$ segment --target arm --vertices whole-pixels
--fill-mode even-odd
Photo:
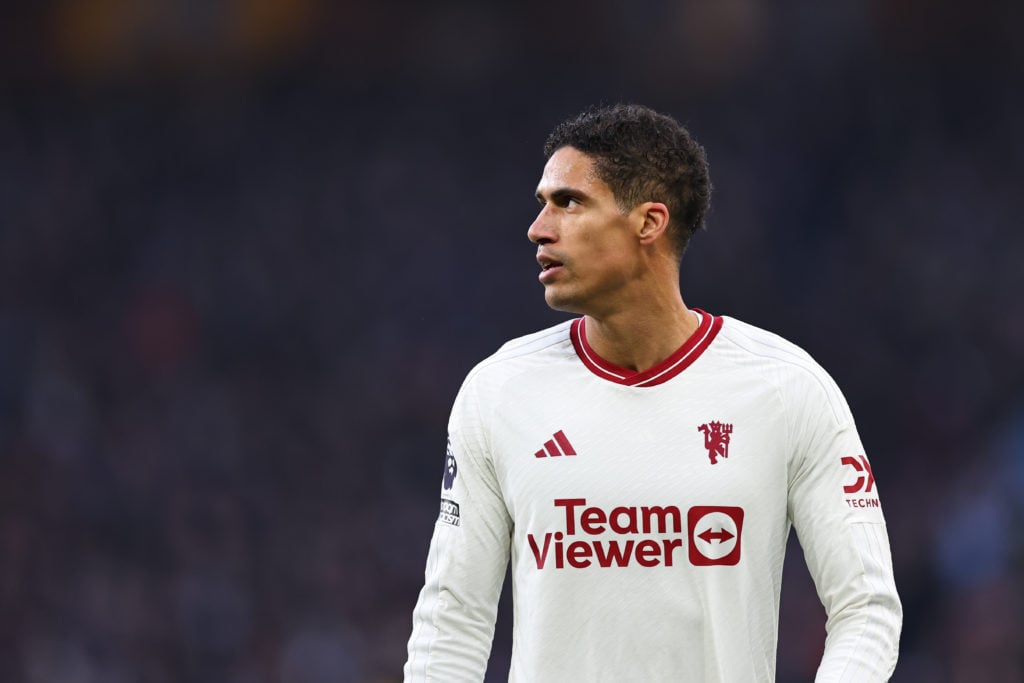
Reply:
[[[511,521],[499,489],[477,405],[467,382],[456,401],[449,425],[449,444],[441,493],[441,510],[429,548],[425,574],[425,583],[413,612],[413,625],[404,672],[405,683],[432,681],[445,682],[482,681],[490,652],[499,596],[509,558]]]
[[[816,678],[817,683],[887,681],[892,674],[897,660],[902,610],[895,586],[887,530],[870,467],[847,405],[827,374],[821,381],[801,388],[790,429],[795,441],[790,473],[789,511],[820,599],[827,613],[825,650]]]

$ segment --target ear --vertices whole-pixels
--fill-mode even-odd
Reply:
[[[660,202],[644,202],[637,207],[638,217],[642,222],[639,227],[637,234],[642,245],[649,245],[653,244],[666,233],[670,220],[670,216],[667,206]]]

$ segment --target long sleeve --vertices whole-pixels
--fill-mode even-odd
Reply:
[[[483,680],[493,638],[497,606],[510,554],[511,520],[501,494],[471,381],[467,380],[455,403],[449,425],[449,440],[441,492],[441,508],[428,553],[424,584],[413,612],[413,626],[404,673],[406,683],[431,681],[449,683]]]
[[[894,582],[889,541],[874,476],[844,399],[829,377],[823,373],[790,395],[793,405],[791,429],[795,453],[790,469],[789,511],[810,572],[827,615],[825,651],[815,680],[820,683],[887,681],[892,674],[896,661],[903,613]]]

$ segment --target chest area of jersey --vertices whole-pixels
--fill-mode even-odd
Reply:
[[[652,504],[689,497],[751,497],[768,486],[785,484],[785,427],[769,395],[728,393],[695,395],[668,392],[652,393],[607,391],[553,394],[542,400],[519,402],[515,410],[502,410],[492,437],[498,475],[510,496],[529,498],[592,498],[611,502],[641,497]]]
[[[503,413],[493,437],[496,471],[517,531],[515,535],[521,559],[537,571],[582,568],[588,570],[615,567],[667,567],[740,563],[744,535],[765,538],[785,519],[787,480],[785,429],[769,394],[725,392],[691,396],[681,392],[640,393],[615,391],[569,393]]]

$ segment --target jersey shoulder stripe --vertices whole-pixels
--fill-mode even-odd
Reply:
[[[720,344],[716,346],[719,357],[730,357],[735,362],[760,366],[762,376],[777,383],[781,390],[799,390],[800,386],[813,387],[824,396],[836,421],[844,424],[852,421],[852,416],[846,401],[834,380],[822,366],[806,351],[796,344],[776,334],[728,316],[723,316],[725,322],[719,335]]]
[[[545,363],[559,357],[574,355],[570,337],[570,327],[573,321],[569,320],[545,329],[510,340],[501,346],[495,353],[481,361],[471,370],[466,379],[467,383],[484,374],[491,376],[500,376],[505,379],[538,364]]]

